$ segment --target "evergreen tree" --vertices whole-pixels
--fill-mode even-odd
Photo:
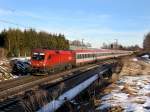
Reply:
[[[69,49],[69,44],[68,40],[66,40],[65,36],[61,34],[53,34],[45,32],[36,32],[36,30],[32,29],[22,31],[18,29],[10,29],[8,30],[3,30],[0,34],[0,47],[4,47],[8,52],[8,56],[22,56],[27,55],[29,56],[32,49],[37,48],[57,49]]]

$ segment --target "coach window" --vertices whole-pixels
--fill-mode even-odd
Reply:
[[[81,53],[80,55],[80,59],[84,58],[83,57]]]
[[[84,54],[82,54],[82,58],[84,58]]]
[[[79,59],[81,59],[82,58],[80,53],[79,55]]]
[[[81,54],[79,54],[79,59],[81,59]]]
[[[89,59],[91,57],[90,53],[89,55]]]
[[[83,58],[85,58],[85,54],[83,54]]]
[[[83,54],[83,58],[85,58],[85,54]]]
[[[90,55],[91,59],[93,57],[91,53]]]
[[[78,54],[77,57],[77,59],[81,59],[81,54]]]
[[[86,59],[88,57],[86,53],[85,56]]]
[[[82,59],[82,54],[80,54],[80,59]]]
[[[83,54],[81,54],[81,59],[83,59]]]
[[[80,55],[78,53],[76,56],[77,59],[80,59]]]
[[[77,59],[81,59],[81,54],[77,54],[80,56],[78,56],[79,58]]]
[[[84,58],[86,58],[86,54],[84,54]]]
[[[99,54],[99,53],[97,53],[96,55],[98,58]]]
[[[85,58],[87,58],[87,54],[85,54]]]

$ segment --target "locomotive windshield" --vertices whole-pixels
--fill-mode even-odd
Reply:
[[[43,53],[33,53],[32,58],[34,60],[44,60],[45,56],[45,54]]]

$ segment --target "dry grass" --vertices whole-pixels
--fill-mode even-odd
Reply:
[[[150,64],[146,63],[142,61],[133,61],[133,59],[128,59],[126,60],[122,60],[124,64],[123,65],[122,71],[121,71],[120,75],[149,75],[146,73],[150,73]]]
[[[127,94],[132,95],[132,96],[137,94],[137,91],[131,87],[127,84],[124,84],[124,87],[120,90],[123,92]]]
[[[25,98],[20,101],[20,102],[23,107],[25,111],[26,112],[33,112],[37,110],[37,109],[42,107],[48,103],[48,102],[52,100],[52,97],[48,94],[49,93],[43,90],[39,90],[31,91],[33,90],[26,92],[25,94]]]

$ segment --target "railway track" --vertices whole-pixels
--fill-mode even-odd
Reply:
[[[48,88],[50,88],[56,86],[59,82],[59,84],[63,81],[68,82],[67,86],[69,84],[70,84],[71,81],[74,84],[78,82],[74,81],[76,82],[73,82],[73,79],[79,79],[83,78],[88,75],[90,76],[90,74],[85,74],[84,77],[81,77],[83,73],[88,71],[91,72],[89,71],[96,68],[100,65],[96,64],[92,64],[94,65],[90,65],[82,67],[79,70],[79,68],[68,71],[62,73],[58,73],[60,74],[56,76],[54,75],[50,77],[52,78],[48,77],[47,78],[47,79],[48,82],[45,81],[46,79],[42,78],[44,79],[40,79],[42,80],[46,82],[42,84],[48,83],[52,83],[49,85],[48,84]],[[22,112],[24,111],[22,105],[20,103],[20,99],[25,99],[25,96],[20,96],[22,97],[17,97],[11,98],[2,102],[0,102],[0,112]],[[64,76],[64,74],[66,74],[67,72],[68,76]],[[28,112],[30,110],[31,112],[30,108],[27,107],[28,110],[29,108]],[[72,73],[75,72],[75,74],[74,75],[70,73]],[[58,78],[58,76],[60,77],[61,75],[61,78]],[[39,84],[38,80],[37,81]],[[77,71],[78,69],[78,73]],[[56,79],[57,78],[59,79]],[[16,109],[18,110],[15,110]]]
[[[93,65],[89,65],[78,68],[72,69],[71,70],[60,73],[53,75],[55,74],[48,76],[28,76],[17,79],[11,80],[7,82],[7,81],[3,83],[2,81],[0,84],[0,100],[3,100],[15,95],[22,93],[28,90],[37,88],[40,86],[38,85],[49,83],[54,83],[59,81],[76,74],[77,73],[86,71],[95,67],[99,65],[97,64],[91,64]]]
[[[50,77],[47,77],[47,79],[43,79],[45,78],[36,81],[39,83],[42,81],[48,80],[46,81],[49,81],[45,83],[51,83],[51,86],[53,86],[57,85],[57,81],[59,83],[63,81],[64,80],[68,80],[72,78],[74,78],[78,75],[84,72],[92,69],[100,65],[94,64],[92,65],[90,65],[75,69],[61,73],[60,74],[56,76],[54,75]],[[20,98],[16,97],[12,98],[7,99],[9,100],[5,100],[2,102],[0,102],[0,112],[11,112],[9,111],[13,112],[18,112],[22,111],[20,112],[24,111],[22,109],[24,108],[20,108],[23,106],[20,104],[20,99],[25,99],[25,96],[21,96]],[[14,111],[12,110],[15,108],[17,108],[17,111],[16,110]],[[0,92],[1,96],[0,94],[1,97],[2,93],[4,94],[4,92]],[[70,73],[72,73],[75,72],[75,74],[74,75]],[[66,75],[67,72],[68,76],[65,75],[65,77],[64,75],[65,73]],[[61,78],[57,78],[59,77],[61,76]],[[45,84],[44,81],[43,84]],[[5,90],[3,91],[8,91],[6,90]],[[78,69],[78,73],[77,71]],[[22,84],[21,86],[23,86]],[[53,83],[55,84],[52,84]],[[17,87],[18,89],[18,86]]]
[[[110,59],[112,60],[107,60],[107,62],[104,61],[104,60],[95,64],[88,65],[77,68],[72,69],[67,71],[61,72],[63,73],[54,74],[43,76],[25,76],[18,78],[6,81],[0,82],[0,101],[1,101],[15,95],[19,93],[22,93],[28,90],[36,88],[40,85],[43,84],[49,83],[53,83],[64,79],[65,78],[69,77],[77,73],[85,71],[93,68],[94,67],[99,66],[97,65],[107,63],[111,63],[115,60]]]
[[[25,83],[26,83],[37,80],[40,78],[44,78],[41,76],[37,77],[33,76],[25,76],[18,78],[6,81],[1,82],[0,85],[0,91],[2,91],[6,90],[10,88],[12,88],[16,86],[21,85]]]

